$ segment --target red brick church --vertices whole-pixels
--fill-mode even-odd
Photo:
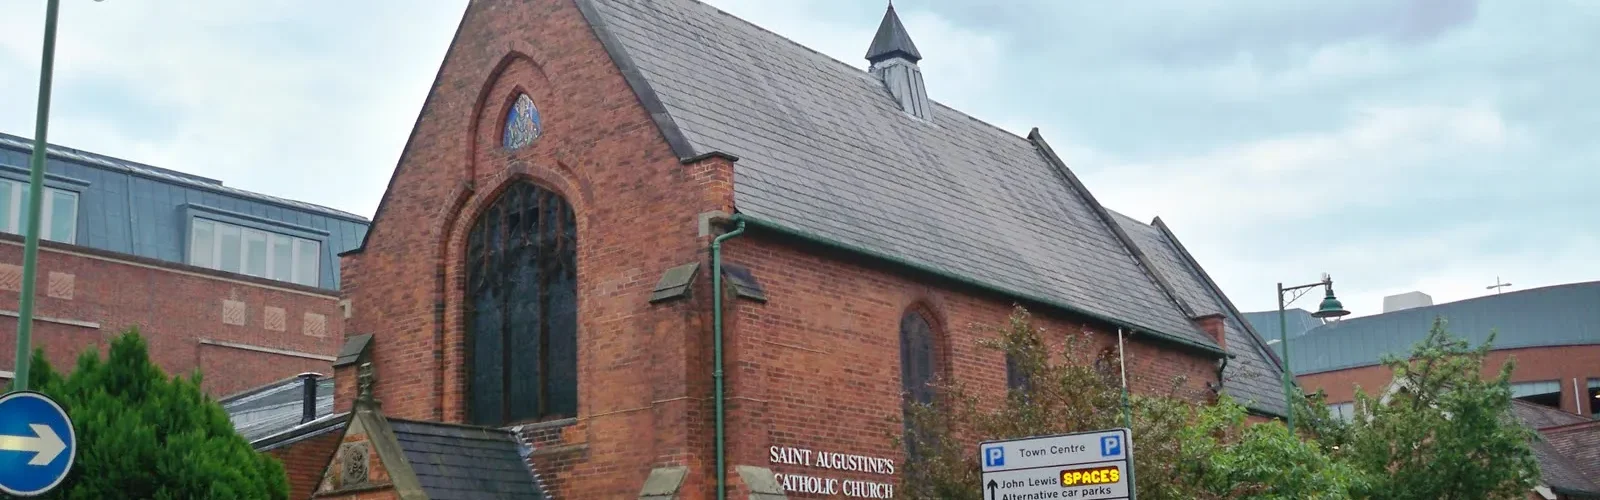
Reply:
[[[1265,418],[1283,414],[1278,362],[1164,223],[1140,223],[1104,208],[1037,131],[1021,137],[928,99],[918,64],[922,56],[891,7],[874,40],[862,40],[869,69],[841,62],[695,0],[474,0],[467,9],[363,243],[340,262],[351,338],[336,365],[338,425],[314,424],[296,445],[328,459],[314,488],[317,498],[716,498],[720,482],[730,498],[781,498],[808,483],[828,484],[839,497],[890,498],[903,455],[889,439],[905,398],[924,398],[933,377],[950,377],[999,394],[1008,384],[1003,356],[975,347],[975,324],[1001,324],[1020,303],[1051,333],[1090,331],[1107,345],[1127,334],[1129,366],[1145,391],[1163,390],[1178,376],[1193,398],[1228,392]]]

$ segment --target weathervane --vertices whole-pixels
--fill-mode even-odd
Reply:
[[[1512,286],[1512,283],[1503,283],[1499,276],[1496,276],[1496,285],[1487,286],[1486,289],[1495,290],[1497,294],[1503,292],[1503,288]]]

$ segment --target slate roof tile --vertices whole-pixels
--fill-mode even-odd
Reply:
[[[1154,225],[1142,223],[1124,215],[1112,212],[1118,223],[1164,277],[1176,294],[1196,316],[1223,314],[1227,351],[1236,356],[1224,369],[1224,391],[1249,408],[1273,415],[1286,415],[1286,406],[1281,383],[1283,371],[1258,336],[1247,329],[1245,319],[1227,301],[1226,296],[1210,284],[1203,271],[1191,264],[1192,259],[1175,238]]]
[[[1073,189],[1031,141],[935,103],[932,121],[918,120],[901,111],[879,81],[864,70],[842,63],[694,0],[586,0],[582,5],[629,56],[687,142],[680,157],[715,151],[735,155],[735,205],[741,214],[1030,295],[1047,298],[1088,313],[1213,348],[1216,344],[1193,326],[1100,217],[1092,200]]]
[[[395,419],[388,419],[399,444],[425,492],[432,498],[442,500],[492,497],[503,499],[544,500],[546,496],[542,487],[533,476],[520,451],[520,444],[510,432],[497,429]]]
[[[1535,457],[1540,469],[1540,474],[1542,482],[1559,491],[1570,494],[1579,494],[1600,496],[1600,487],[1591,480],[1567,457],[1562,454],[1549,443],[1543,440],[1536,440],[1532,447]]]

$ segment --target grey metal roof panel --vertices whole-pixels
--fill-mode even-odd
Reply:
[[[1280,339],[1280,323],[1286,323],[1289,338],[1298,337],[1321,325],[1322,321],[1313,317],[1308,310],[1297,308],[1285,309],[1284,318],[1281,322],[1277,310],[1244,313],[1245,319],[1265,338],[1271,340]]]
[[[1289,339],[1291,367],[1297,374],[1315,373],[1378,364],[1383,354],[1403,355],[1427,336],[1435,317],[1445,318],[1448,332],[1476,344],[1484,343],[1491,331],[1496,331],[1495,349],[1504,349],[1549,346],[1600,344],[1600,282],[1585,282],[1524,290],[1334,322],[1320,326],[1300,337]]]
[[[327,207],[258,193],[226,186],[220,181],[195,175],[129,161],[50,143],[48,150],[50,156],[129,173],[161,181],[279,205],[315,213],[365,223],[369,221],[361,216]],[[33,142],[26,138],[0,132],[0,145],[30,154],[33,149]]]
[[[393,432],[422,487],[430,498],[441,500],[484,498],[543,500],[547,496],[525,461],[522,446],[510,432],[498,429],[396,419],[388,419]]]
[[[300,425],[303,414],[304,386],[298,378],[293,378],[271,384],[226,398],[219,401],[228,414],[237,432],[249,442],[288,430]],[[332,414],[334,399],[334,380],[330,377],[319,380],[315,412],[318,419]]]
[[[1201,270],[1190,264],[1179,244],[1158,228],[1112,211],[1112,215],[1128,236],[1142,249],[1148,260],[1165,278],[1176,294],[1196,316],[1223,314],[1228,352],[1237,356],[1226,365],[1224,391],[1249,408],[1275,415],[1286,415],[1286,407],[1281,384],[1282,372],[1278,365],[1270,359],[1265,346],[1246,330],[1244,322],[1225,302],[1226,298],[1208,283]]]
[[[735,203],[741,213],[843,243],[884,253],[982,282],[999,283],[1028,294],[1051,298],[1084,311],[1208,346],[1216,344],[1194,328],[1099,217],[1090,201],[1073,190],[1030,141],[938,104],[930,122],[904,114],[874,76],[694,0],[590,0],[589,4],[611,37],[622,45],[695,153],[718,151],[735,155]]]

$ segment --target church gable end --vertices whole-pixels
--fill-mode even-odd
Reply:
[[[375,373],[374,393],[394,419],[537,429],[539,447],[527,457],[550,487],[577,498],[605,498],[638,488],[650,467],[700,453],[689,437],[673,433],[642,445],[629,438],[660,425],[681,425],[696,408],[687,379],[703,366],[687,360],[700,340],[699,319],[688,314],[700,300],[648,303],[654,280],[673,267],[696,261],[709,242],[708,213],[732,213],[732,156],[695,153],[675,130],[624,51],[606,46],[606,27],[593,24],[588,0],[473,0],[469,4],[362,246],[343,257],[347,326],[372,335],[369,355]],[[613,456],[578,489],[562,489],[575,470],[585,470],[590,449],[620,449],[626,444],[628,454]],[[337,374],[339,387],[352,386],[353,368]],[[350,408],[345,390],[336,406]]]

